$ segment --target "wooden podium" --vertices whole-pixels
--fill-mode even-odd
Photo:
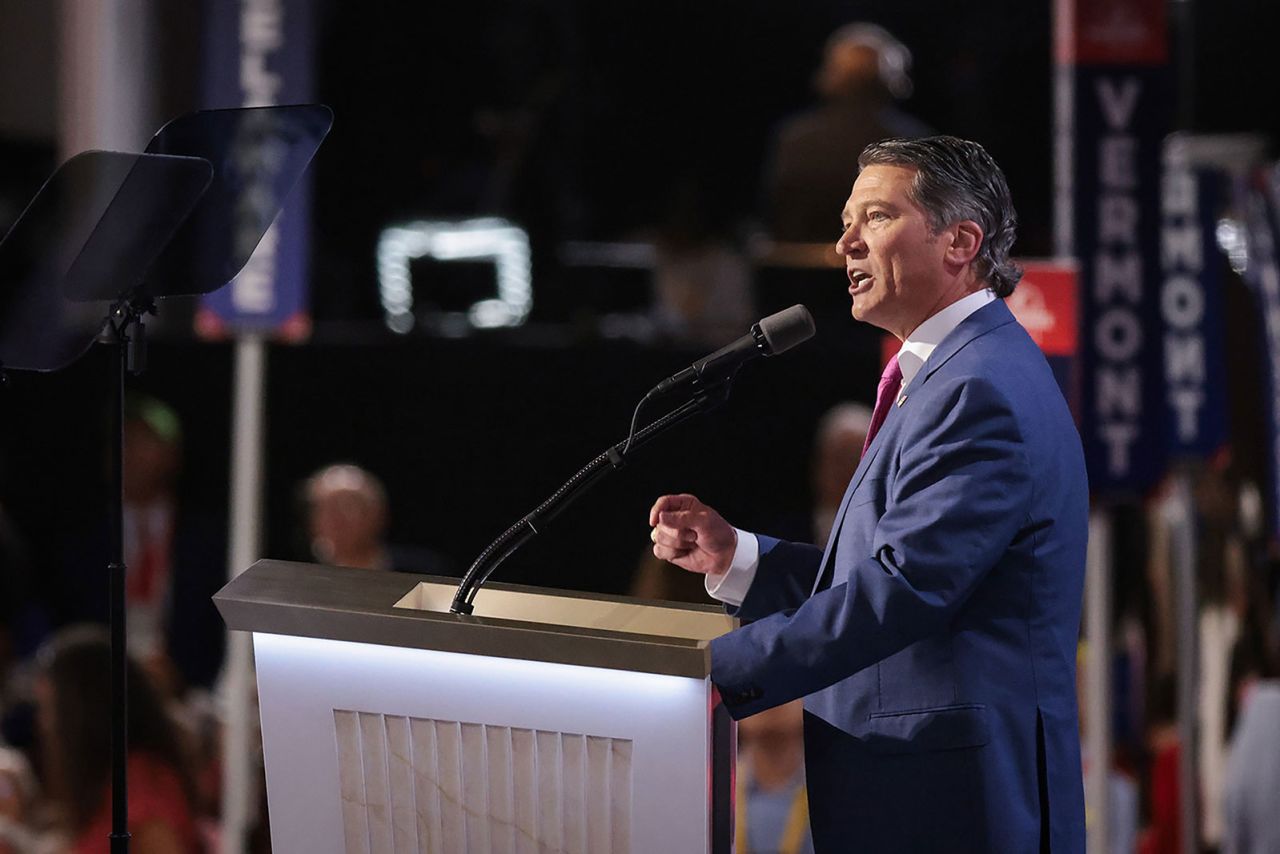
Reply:
[[[229,629],[253,632],[273,849],[277,854],[337,852],[475,852],[570,852],[574,854],[729,854],[732,842],[733,726],[722,707],[712,708],[707,642],[735,625],[720,609],[494,584],[479,591],[471,617],[448,613],[456,580],[266,560],[253,565],[214,597]]]

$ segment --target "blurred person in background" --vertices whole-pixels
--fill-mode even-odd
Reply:
[[[1222,854],[1275,854],[1280,851],[1280,670],[1276,651],[1266,640],[1265,631],[1250,626],[1234,646],[1231,664],[1232,707],[1235,726],[1229,742],[1221,801],[1223,815]]]
[[[219,518],[183,506],[178,489],[184,452],[183,429],[175,409],[149,396],[133,395],[126,399],[124,429],[124,542],[129,648],[152,672],[166,696],[181,697],[190,688],[211,687],[221,664],[225,640],[224,627],[211,598],[226,581],[225,531]],[[64,601],[69,603],[68,622],[107,622],[108,600],[104,576],[108,553],[106,528],[98,521],[92,535],[74,538],[64,564]]]
[[[1113,755],[1112,765],[1108,770],[1106,782],[1108,819],[1108,851],[1112,854],[1135,854],[1139,833],[1139,809],[1140,797],[1136,779],[1118,763],[1118,757]],[[1082,640],[1077,647],[1078,658],[1076,687],[1080,712],[1080,728],[1083,776],[1087,787],[1093,758],[1089,755],[1087,734],[1089,725],[1087,713],[1088,707],[1085,701],[1084,676],[1088,651],[1088,644]],[[1086,826],[1090,826],[1097,819],[1086,814]]]
[[[676,180],[670,192],[671,201],[657,232],[655,244],[656,255],[653,276],[655,324],[660,335],[676,341],[717,349],[740,336],[753,320],[755,311],[751,269],[745,256],[730,235],[726,212],[718,209],[712,192],[697,174],[685,174]]]
[[[1215,848],[1221,846],[1224,829],[1223,802],[1232,689],[1231,674],[1233,652],[1250,613],[1248,590],[1247,545],[1241,525],[1238,485],[1230,478],[1230,454],[1223,451],[1196,473],[1193,483],[1195,507],[1195,539],[1197,550],[1196,582],[1198,618],[1196,649],[1197,654],[1196,767],[1201,798],[1199,826],[1200,844]]]
[[[828,243],[838,235],[838,212],[858,171],[858,156],[869,143],[892,137],[919,138],[932,132],[926,125],[898,108],[895,103],[910,96],[913,86],[910,76],[912,57],[910,50],[887,30],[870,23],[850,23],[833,32],[826,42],[822,63],[813,80],[821,105],[782,124],[768,160],[764,179],[766,232],[776,241]]]
[[[310,550],[315,559],[325,564],[365,569],[389,570],[393,568],[389,551],[384,541],[388,520],[387,496],[382,483],[368,471],[351,464],[334,464],[321,469],[308,479],[305,486]]]
[[[742,719],[738,729],[739,742],[736,803],[736,854],[813,854],[814,848],[809,828],[807,791],[804,776],[803,704],[796,700]]]
[[[324,466],[305,481],[302,490],[306,506],[308,539],[311,555],[317,561],[328,565],[364,569],[428,573],[454,575],[452,562],[428,548],[393,546],[387,542],[386,535],[390,519],[387,492],[380,479],[368,470],[352,464],[341,463]]]
[[[1140,836],[1138,850],[1142,854],[1180,854],[1184,851],[1180,816],[1181,790],[1179,772],[1182,748],[1177,727],[1177,687],[1173,676],[1166,674],[1156,680],[1149,708],[1149,723],[1147,737],[1150,760],[1147,789],[1148,807],[1146,811],[1149,819]]]
[[[828,410],[820,419],[816,433],[811,479],[814,496],[813,523],[813,543],[824,543],[828,539],[846,489],[859,463],[872,419],[872,408],[856,403],[840,403]]]
[[[111,650],[107,631],[95,626],[80,626],[61,630],[42,653],[36,689],[41,757],[52,825],[67,840],[63,851],[73,854],[108,853],[111,827],[111,683]],[[131,658],[128,664],[128,821],[134,854],[197,854],[201,851],[195,823],[195,791],[181,731],[171,719],[157,689],[144,670]]]
[[[33,854],[41,850],[39,837],[29,827],[28,822],[32,814],[37,792],[37,785],[35,776],[24,754],[17,750],[0,746],[0,854]]]

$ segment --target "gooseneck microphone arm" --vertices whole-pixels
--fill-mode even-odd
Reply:
[[[471,614],[476,592],[503,561],[537,534],[575,500],[613,471],[624,466],[627,441],[611,446],[588,463],[536,508],[505,531],[482,552],[469,569],[460,584],[450,609],[453,613]],[[713,408],[723,399],[701,396],[684,404],[641,430],[629,439],[631,448],[637,447],[660,433],[693,416]]]
[[[752,332],[660,383],[646,395],[637,407],[636,418],[647,401],[687,385],[691,391],[691,398],[637,432],[635,416],[627,440],[613,445],[590,461],[536,508],[511,526],[481,552],[463,577],[449,609],[456,614],[472,614],[475,594],[503,561],[536,535],[575,500],[613,471],[622,468],[629,453],[661,433],[698,414],[709,411],[727,400],[733,378],[742,364],[753,358],[779,354],[814,335],[813,319],[804,307],[798,305],[764,319],[752,327]]]

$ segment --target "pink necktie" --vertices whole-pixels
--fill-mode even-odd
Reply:
[[[877,391],[877,397],[870,426],[864,444],[863,451],[864,455],[886,419],[891,406],[898,393],[903,377],[899,364],[897,354],[891,358],[882,374]]]

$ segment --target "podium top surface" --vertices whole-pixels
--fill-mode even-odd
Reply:
[[[715,605],[698,606],[503,584],[487,585],[476,594],[474,615],[465,616],[448,613],[458,580],[411,574],[352,569],[263,559],[216,593],[214,600],[229,629],[605,668],[699,678],[709,675],[708,641],[732,629],[736,622]]]

